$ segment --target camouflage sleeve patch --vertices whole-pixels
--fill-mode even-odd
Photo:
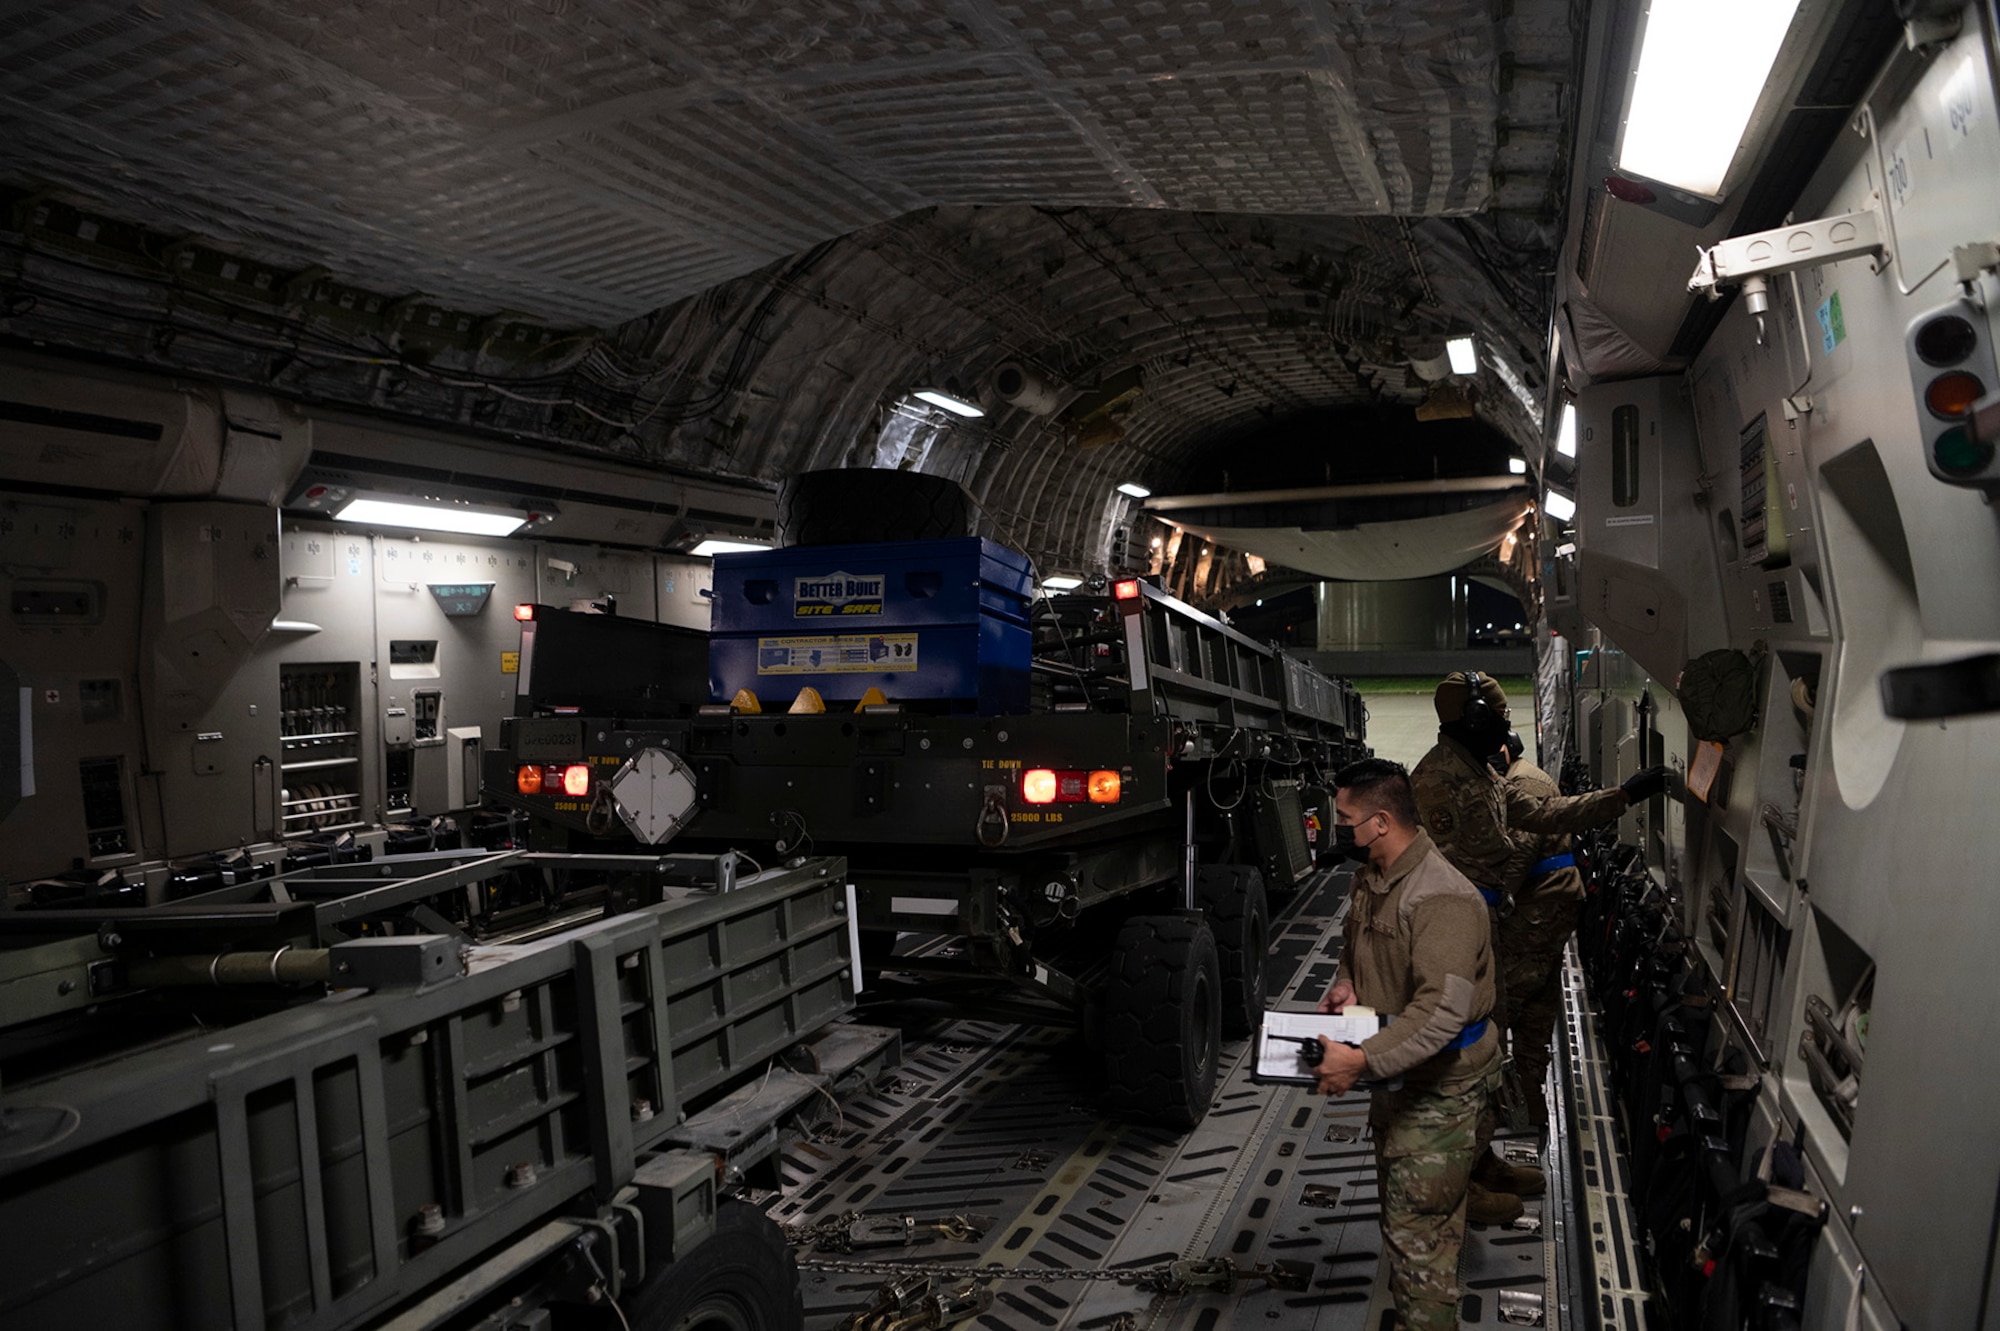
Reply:
[[[1456,830],[1456,817],[1448,806],[1440,805],[1429,812],[1426,821],[1429,830],[1434,837],[1448,837]]]

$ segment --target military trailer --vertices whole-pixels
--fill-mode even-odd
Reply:
[[[855,884],[863,961],[878,972],[903,936],[893,970],[1017,1018],[1078,1022],[1103,1048],[1113,1109],[1186,1125],[1206,1112],[1221,1038],[1253,1029],[1264,1006],[1270,892],[1293,888],[1332,833],[1330,773],[1365,750],[1365,713],[1354,689],[1132,577],[1090,591],[1035,597],[1028,562],[989,540],[956,539],[807,546],[718,556],[705,696],[663,682],[603,708],[598,635],[653,632],[660,661],[685,648],[685,635],[537,606],[524,608],[517,707],[485,763],[486,794],[532,815],[536,848],[572,852],[615,846],[770,847],[775,855],[843,854]],[[951,946],[910,946],[913,939],[946,937]]]
[[[758,1331],[799,1324],[797,1271],[780,1229],[731,1190],[773,1178],[781,1125],[895,1063],[898,1033],[837,1020],[853,1007],[852,932],[841,862],[823,857],[756,872],[727,856],[560,857],[458,850],[321,866],[223,888],[162,906],[23,910],[0,915],[0,1224],[9,1252],[0,1273],[0,1327],[550,1327],[568,1310],[593,1309],[639,1328],[714,1323]]]

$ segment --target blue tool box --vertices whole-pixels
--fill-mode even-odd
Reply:
[[[1032,648],[1029,618],[1034,576],[1027,557],[979,537],[941,540],[829,546],[800,546],[715,557],[709,662],[711,698],[726,703],[743,687],[752,690],[767,710],[784,710],[802,687],[814,687],[829,704],[853,705],[872,686],[893,702],[945,703],[952,712],[998,715],[1027,712]]]

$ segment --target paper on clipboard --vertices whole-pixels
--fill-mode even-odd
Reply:
[[[1351,1005],[1338,1015],[1313,1012],[1266,1012],[1260,1035],[1253,1080],[1313,1084],[1318,1076],[1301,1058],[1301,1039],[1316,1037],[1357,1045],[1380,1030],[1384,1020],[1371,1009]]]

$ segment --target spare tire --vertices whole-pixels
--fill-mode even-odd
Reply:
[[[812,471],[790,477],[781,484],[777,498],[776,536],[780,546],[826,545],[957,538],[976,534],[977,504],[963,487],[949,478],[910,471],[855,468]]]

